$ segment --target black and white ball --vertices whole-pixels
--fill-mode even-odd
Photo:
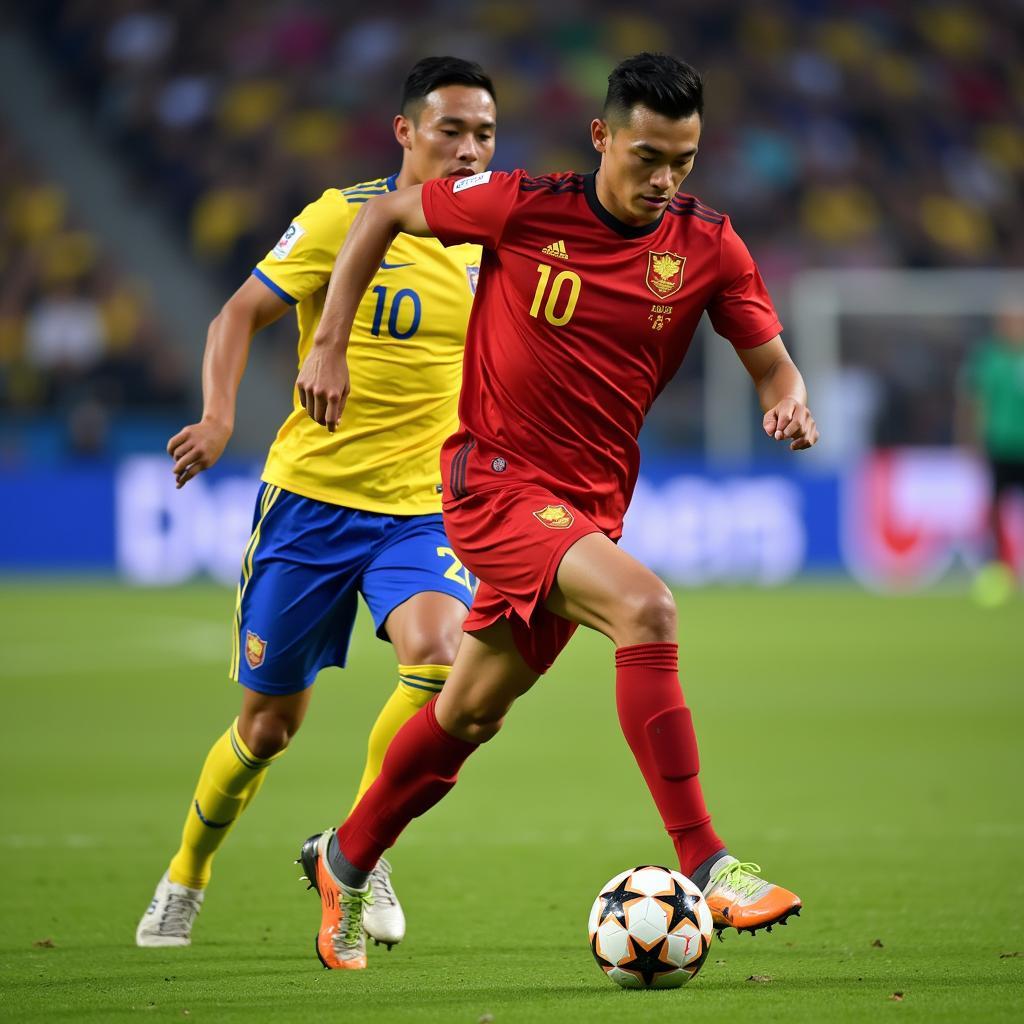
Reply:
[[[660,866],[638,866],[615,876],[602,888],[593,905],[589,921],[590,944],[597,963],[613,981],[627,988],[674,988],[685,984],[697,974],[707,958],[713,933],[712,914],[699,888],[681,873]]]

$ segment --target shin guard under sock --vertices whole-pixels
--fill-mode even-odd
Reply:
[[[678,645],[673,643],[646,643],[619,648],[616,652],[616,703],[621,726],[675,847],[682,872],[688,874],[725,845],[713,831],[698,778],[699,764],[698,748],[689,709],[685,706],[678,676]]]
[[[227,732],[216,741],[209,752],[201,772],[184,825],[181,843],[170,864],[169,881],[195,889],[204,889],[209,880],[214,856],[239,816],[247,807],[262,785],[268,767],[283,751],[269,758],[258,758],[249,750],[238,731],[237,717]]]

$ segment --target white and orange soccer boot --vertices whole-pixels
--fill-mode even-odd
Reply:
[[[364,970],[367,965],[365,936],[363,928],[363,912],[373,899],[369,885],[363,890],[352,889],[339,882],[332,873],[326,857],[327,844],[335,829],[331,829],[308,838],[301,848],[299,860],[306,873],[304,878],[320,895],[322,911],[321,924],[315,939],[315,951],[325,969]]]
[[[735,928],[739,932],[748,931],[752,934],[761,929],[771,930],[774,925],[785,925],[790,916],[799,915],[803,903],[794,893],[759,877],[760,865],[741,861],[726,854],[712,866],[710,878],[704,890],[704,896],[712,912],[715,928],[720,938],[725,927]]]

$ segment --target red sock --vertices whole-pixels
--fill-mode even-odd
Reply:
[[[383,762],[381,773],[337,832],[338,847],[349,863],[363,871],[372,870],[380,856],[390,847],[413,818],[423,814],[443,798],[454,785],[461,766],[478,745],[451,736],[437,722],[434,706],[435,697],[400,729],[389,746]]]
[[[698,749],[689,709],[685,706],[678,675],[678,645],[674,643],[648,643],[619,648],[616,652],[616,701],[621,728],[631,748],[675,847],[681,871],[687,875],[725,846],[711,826],[698,778],[699,764]]]

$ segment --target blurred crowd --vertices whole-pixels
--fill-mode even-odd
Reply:
[[[108,257],[98,239],[76,223],[64,192],[29,164],[0,126],[0,405],[7,415],[0,457],[15,457],[18,448],[13,437],[19,424],[44,419],[49,431],[62,433],[61,448],[83,456],[100,454],[107,449],[112,414],[133,410],[150,416],[155,410],[179,408],[186,398],[181,356],[162,339],[142,286],[118,270]]]
[[[399,0],[377,10],[338,3],[171,0],[43,0],[28,9],[48,52],[92,111],[97,127],[121,150],[186,230],[197,258],[238,278],[278,235],[295,211],[325,186],[388,173],[398,162],[390,127],[403,74],[419,55],[444,52],[478,59],[496,80],[499,98],[498,167],[524,166],[534,172],[593,166],[587,127],[603,96],[608,71],[621,56],[643,49],[667,50],[692,61],[707,77],[706,134],[691,185],[708,204],[730,212],[774,280],[800,267],[829,265],[918,266],[1019,264],[1024,256],[1024,28],[1018,3],[773,0],[763,3],[650,0],[634,5],[606,2]]]
[[[476,0],[395,0],[379,10],[317,0],[228,0],[215,6],[194,0],[38,0],[22,12],[74,101],[85,105],[95,130],[132,170],[138,186],[165,210],[202,268],[230,288],[241,281],[298,210],[327,187],[391,173],[399,163],[391,128],[402,80],[413,60],[435,52],[478,59],[495,80],[500,104],[496,167],[523,166],[534,172],[595,166],[587,128],[603,97],[608,71],[620,57],[643,49],[668,50],[693,62],[707,77],[706,129],[696,169],[685,187],[732,216],[778,296],[802,268],[830,266],[913,267],[1020,266],[1024,261],[1024,32],[1019,4],[1012,2],[770,0],[764,3],[651,0],[629,6],[604,0]]]

